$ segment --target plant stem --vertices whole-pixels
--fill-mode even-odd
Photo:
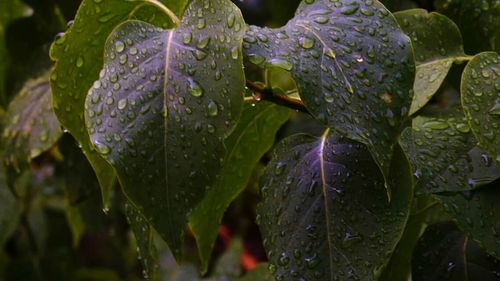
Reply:
[[[310,114],[310,113],[305,106],[301,100],[289,97],[285,95],[281,95],[274,93],[271,88],[267,88],[252,81],[246,80],[246,85],[249,89],[253,91],[253,95],[252,97],[254,101],[259,101],[264,100],[299,111],[305,113]]]
[[[148,4],[152,5],[156,7],[166,14],[171,20],[174,24],[176,26],[180,23],[180,19],[167,7],[157,0],[131,0],[134,1],[140,1],[145,2],[142,4]],[[140,5],[136,7],[130,14],[134,14],[137,10],[143,6],[144,5]]]

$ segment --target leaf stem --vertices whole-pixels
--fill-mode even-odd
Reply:
[[[133,1],[141,1],[146,3],[144,4],[150,4],[158,8],[166,14],[171,20],[174,24],[174,25],[178,25],[180,23],[180,19],[176,16],[176,14],[169,9],[169,8],[159,1],[157,0],[130,0]],[[131,14],[133,13],[143,5],[140,5],[133,10]]]
[[[249,89],[253,91],[252,97],[245,98],[246,101],[251,100],[258,102],[259,101],[264,100],[299,111],[305,113],[310,114],[310,113],[305,106],[301,100],[289,97],[285,95],[281,95],[274,93],[271,88],[267,88],[252,81],[246,80],[246,85]]]

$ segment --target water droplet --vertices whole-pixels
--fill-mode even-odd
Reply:
[[[188,93],[195,97],[199,97],[202,96],[203,92],[203,90],[200,85],[195,82],[196,81],[190,80],[190,84],[188,88]]]
[[[76,66],[79,68],[83,66],[84,65],[84,61],[83,57],[79,56],[76,61]]]
[[[497,101],[493,106],[493,107],[489,109],[489,114],[496,115],[500,115],[500,102]]]
[[[351,15],[355,13],[359,8],[359,4],[355,2],[353,2],[352,5],[348,6],[345,6],[341,8],[341,13],[345,15]]]
[[[463,123],[459,123],[455,126],[457,130],[458,131],[462,133],[468,133],[470,131],[470,127],[467,124]]]
[[[275,175],[281,175],[284,171],[286,167],[286,163],[282,162],[278,162],[278,164],[277,162],[274,168],[274,171]]]
[[[236,17],[234,13],[232,13],[228,16],[227,20],[227,24],[228,28],[232,28],[234,25]]]
[[[124,99],[120,99],[118,103],[118,109],[123,110],[125,109],[128,103],[128,102],[127,98],[122,98]]]
[[[314,39],[304,36],[299,39],[299,44],[302,48],[307,49],[309,49],[313,47],[315,42]]]
[[[217,104],[213,101],[212,100],[207,104],[208,115],[212,117],[217,116],[218,112],[218,108]]]
[[[197,47],[201,49],[203,49],[210,43],[211,37],[208,36],[202,39],[197,43]]]
[[[115,49],[118,53],[122,52],[125,48],[125,44],[121,41],[117,40],[115,43]]]
[[[281,68],[285,70],[289,71],[293,68],[293,64],[290,61],[282,59],[275,58],[268,61],[267,64],[272,66]]]

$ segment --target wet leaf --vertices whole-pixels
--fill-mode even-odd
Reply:
[[[465,281],[480,280],[491,281],[498,280],[500,273],[500,261],[487,254],[465,235],[452,223],[441,223],[429,227],[418,243],[413,256],[413,265],[412,280],[419,281],[439,281],[443,280],[456,281]]]
[[[414,86],[414,92],[413,101],[410,110],[410,114],[415,113],[425,105],[438,90],[445,79],[449,70],[454,62],[459,62],[466,59],[463,48],[462,39],[460,31],[454,22],[445,16],[435,12],[429,13],[423,9],[413,9],[400,12],[394,14],[401,27],[407,35],[411,38],[416,60],[416,76]]]
[[[109,195],[115,176],[113,169],[92,147],[88,134],[85,128],[84,115],[84,104],[88,90],[99,76],[99,72],[102,68],[103,62],[104,45],[109,35],[117,25],[131,18],[138,16],[142,9],[149,1],[136,1],[108,0],[104,1],[84,0],[81,4],[76,16],[70,28],[64,33],[58,34],[50,50],[50,57],[56,62],[55,67],[50,77],[53,96],[54,111],[62,125],[72,134],[82,147],[83,151],[96,172],[102,191],[104,208],[108,207]],[[183,10],[188,0],[158,0],[179,15]],[[154,18],[159,18],[156,23],[163,22],[167,27],[170,21],[158,8],[154,13],[148,14]]]
[[[244,79],[240,46],[244,30],[244,23],[239,9],[227,0],[216,0],[206,1],[196,0],[189,5],[179,26],[170,30],[163,30],[141,21],[129,21],[119,26],[108,39],[105,49],[105,65],[98,80],[94,83],[87,96],[85,116],[88,130],[94,147],[115,168],[124,192],[132,202],[167,242],[175,256],[179,258],[187,216],[202,198],[206,189],[213,184],[220,169],[225,154],[223,138],[231,132],[242,110],[244,87]]]
[[[491,158],[477,146],[464,117],[458,114],[454,117],[440,118],[417,117],[414,121],[413,128],[404,131],[402,137],[402,145],[417,168],[415,174],[419,179],[417,192],[425,192],[432,195],[443,204],[446,210],[457,222],[460,227],[491,254],[500,256],[500,245],[498,237],[499,230],[497,223],[500,217],[500,206],[496,203],[500,198],[500,190],[492,188],[491,185],[495,185],[494,180],[500,177],[500,168],[496,167]]]
[[[60,125],[52,109],[51,94],[49,83],[48,73],[47,73],[38,78],[29,80],[10,104],[3,121],[4,125],[1,141],[3,145],[5,162],[19,169],[20,165],[25,165],[55,144],[62,134]]]
[[[150,224],[146,221],[141,213],[133,206],[129,203],[125,203],[125,213],[128,221],[131,227],[133,233],[136,240],[138,255],[139,258],[143,267],[143,276],[148,280],[155,280],[156,273],[158,265],[157,264],[157,252],[156,248],[154,244],[154,231]]]
[[[270,29],[251,26],[244,39],[244,52],[249,61],[264,67],[273,66],[289,70],[297,83],[300,96],[308,109],[315,117],[338,132],[354,140],[367,144],[383,173],[387,177],[394,145],[407,117],[412,97],[412,90],[415,67],[409,38],[401,31],[393,16],[378,1],[344,0],[335,1],[319,0],[304,0],[299,7],[294,18],[284,27],[277,29]]]
[[[270,270],[278,280],[373,280],[377,278],[402,235],[410,210],[412,195],[412,181],[409,164],[399,147],[395,151],[392,165],[390,177],[393,188],[393,200],[387,201],[383,178],[365,146],[345,139],[338,139],[326,131],[322,138],[318,139],[303,135],[297,135],[287,138],[276,148],[273,159],[267,167],[261,184],[263,200],[257,209],[263,241],[270,263]]]
[[[216,238],[218,229],[225,211],[229,205],[244,189],[247,185],[255,166],[274,143],[276,133],[281,126],[289,117],[290,110],[265,102],[259,102],[254,106],[247,104],[235,129],[225,141],[225,145],[227,149],[226,160],[217,180],[209,190],[207,194],[189,217],[189,223],[192,231],[197,241],[202,263],[202,271],[206,271]]]
[[[462,103],[466,117],[468,118],[471,129],[480,146],[500,165],[500,62],[500,55],[494,52],[486,52],[475,56],[466,67],[463,73],[461,87]]]
[[[0,161],[0,245],[4,246],[4,244],[13,232],[17,226],[20,218],[21,212],[21,207],[7,186],[5,175],[5,169],[4,164]]]
[[[449,17],[457,23],[464,39],[465,50],[470,53],[477,53],[483,51],[489,51],[491,50],[500,51],[500,2],[496,0],[470,0],[466,1],[460,0],[436,0],[434,5],[439,12]]]

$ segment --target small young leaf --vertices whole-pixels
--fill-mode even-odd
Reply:
[[[286,108],[265,102],[259,102],[254,106],[247,104],[236,128],[224,142],[228,152],[223,167],[216,182],[212,185],[207,194],[189,217],[189,223],[192,231],[197,241],[202,263],[202,271],[206,271],[211,254],[217,235],[217,231],[225,211],[229,205],[246,187],[255,166],[274,143],[275,135],[278,130],[288,119],[290,111]]]
[[[95,171],[101,186],[104,208],[108,207],[109,193],[114,182],[115,173],[112,167],[93,149],[87,132],[85,128],[84,115],[84,104],[88,90],[99,76],[99,72],[103,65],[103,55],[105,42],[112,30],[119,24],[136,15],[148,1],[139,1],[108,0],[104,1],[84,0],[81,4],[74,21],[68,31],[58,35],[50,50],[50,57],[56,62],[55,67],[50,77],[53,97],[54,110],[60,122],[75,138],[80,144],[84,153]],[[158,0],[179,15],[183,10],[188,0]],[[166,24],[169,22],[168,18],[159,11],[152,14]]]
[[[413,128],[409,128],[403,132],[401,141],[404,148],[418,169],[414,173],[419,179],[417,192],[426,192],[432,195],[442,203],[449,214],[457,221],[458,225],[491,254],[500,257],[500,245],[496,237],[500,231],[496,222],[500,219],[500,206],[496,203],[500,198],[500,190],[492,187],[489,183],[500,177],[500,168],[496,167],[492,160],[477,146],[464,117],[458,114],[457,116],[446,118],[439,118],[417,117],[414,121]]]
[[[400,29],[393,16],[377,1],[345,0],[334,1],[322,0],[305,1],[301,3],[294,18],[284,27],[277,29],[270,29],[251,26],[244,39],[244,52],[249,61],[263,67],[274,66],[289,70],[297,83],[300,96],[308,110],[318,119],[343,135],[367,145],[383,173],[387,178],[394,145],[405,121],[411,104],[413,83],[415,69],[410,40]]]
[[[500,55],[494,52],[486,52],[478,55],[473,58],[466,67],[463,73],[461,86],[462,104],[465,114],[469,121],[470,126],[475,137],[479,143],[479,146],[483,149],[500,164],[500,67]]]
[[[60,125],[52,109],[51,94],[49,83],[49,72],[38,78],[27,81],[24,87],[10,104],[4,119],[4,129],[2,133],[1,141],[3,145],[5,161],[9,164],[14,165],[17,169],[20,165],[28,163],[43,152],[47,150],[55,144],[62,134]]]
[[[443,280],[458,281],[480,280],[489,281],[496,281],[500,275],[498,261],[494,258],[490,256],[477,246],[470,238],[465,235],[452,223],[448,222],[430,226],[417,244],[413,258],[412,281],[439,281]]]
[[[243,103],[244,81],[242,57],[240,48],[245,26],[239,9],[227,0],[195,1],[189,5],[179,26],[170,30],[163,30],[141,21],[128,21],[119,26],[110,36],[105,47],[105,65],[98,80],[93,84],[86,99],[85,110],[86,124],[93,144],[98,152],[115,168],[124,192],[132,202],[167,242],[175,256],[179,258],[188,215],[203,197],[205,190],[212,185],[221,167],[225,152],[223,140],[232,130],[241,112]]]
[[[270,263],[270,269],[278,280],[370,280],[376,279],[400,239],[409,214],[412,197],[412,179],[409,163],[399,147],[395,150],[390,177],[393,188],[393,200],[387,201],[383,177],[364,145],[343,139],[337,139],[326,131],[322,138],[317,139],[304,135],[297,135],[287,138],[276,148],[273,159],[266,169],[262,182],[262,192],[263,200],[257,210],[263,241]]]
[[[415,55],[416,65],[417,63],[413,101],[410,110],[410,114],[415,113],[427,103],[437,91],[446,77],[453,63],[465,58],[460,31],[454,22],[445,16],[435,12],[429,13],[423,9],[414,9],[400,12],[394,14],[400,25],[406,34],[411,38]]]
[[[125,213],[128,221],[131,227],[133,233],[136,240],[138,255],[143,267],[143,273],[144,277],[148,280],[155,280],[156,271],[157,267],[157,251],[154,244],[154,234],[153,229],[150,225],[144,218],[142,214],[133,206],[129,203],[125,203]]]

